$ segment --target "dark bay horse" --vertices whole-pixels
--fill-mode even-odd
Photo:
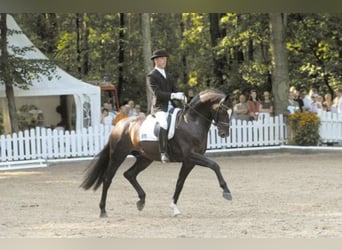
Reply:
[[[178,114],[175,133],[173,138],[169,140],[168,151],[172,152],[172,162],[182,162],[175,189],[171,206],[175,215],[180,213],[176,205],[186,179],[189,174],[196,165],[207,167],[211,169],[215,172],[220,186],[223,190],[223,197],[228,200],[232,199],[230,191],[222,175],[218,164],[204,156],[207,146],[207,137],[212,121],[218,128],[218,135],[226,138],[229,134],[229,114],[228,110],[231,106],[229,97],[216,90],[207,90],[200,93],[193,98],[190,103],[185,105],[184,109]],[[144,118],[139,118],[131,117],[121,120],[112,130],[108,143],[89,166],[83,182],[81,186],[86,190],[92,187],[95,191],[102,183],[103,189],[100,204],[100,217],[106,217],[106,201],[107,193],[116,172],[119,167],[124,161],[129,154],[133,155],[136,159],[135,163],[123,174],[135,189],[138,195],[139,199],[137,203],[137,207],[140,211],[144,208],[146,195],[143,189],[137,180],[138,174],[145,169],[154,161],[160,161],[159,145],[158,141],[139,141],[139,131]]]

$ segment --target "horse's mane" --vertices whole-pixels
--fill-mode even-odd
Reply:
[[[202,102],[206,102],[209,100],[215,101],[217,100],[221,100],[225,95],[222,91],[215,89],[208,89],[203,91],[202,91],[191,100],[190,105],[195,105],[199,103],[199,102],[204,103]]]

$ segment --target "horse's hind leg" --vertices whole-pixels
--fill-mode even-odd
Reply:
[[[125,153],[124,155],[120,156],[111,157],[110,161],[109,161],[107,169],[103,177],[103,186],[100,204],[99,203],[100,211],[100,217],[102,218],[107,217],[106,206],[106,201],[108,190],[111,184],[113,178],[117,170],[122,163],[126,158],[126,157]]]
[[[140,211],[144,208],[146,195],[143,189],[139,183],[138,184],[137,178],[136,178],[138,174],[149,166],[152,162],[152,160],[150,160],[140,155],[139,155],[135,157],[137,159],[133,166],[127,170],[124,174],[125,178],[129,181],[136,191],[137,191],[139,199],[137,203],[136,204],[139,211]]]

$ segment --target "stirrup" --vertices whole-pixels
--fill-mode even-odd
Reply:
[[[161,153],[161,161],[162,163],[166,163],[169,162],[169,159],[167,154],[165,153]]]

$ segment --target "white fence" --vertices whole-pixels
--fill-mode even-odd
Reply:
[[[107,141],[111,126],[101,126],[92,127],[78,131],[71,131],[53,130],[39,127],[10,135],[0,135],[0,158],[1,162],[10,161],[16,161],[38,159],[54,159],[80,157],[93,156],[100,151]]]
[[[70,158],[91,157],[97,154],[107,142],[111,127],[106,127],[101,125],[78,131],[70,131],[53,130],[39,127],[10,135],[0,135],[0,161],[4,163],[14,161],[20,161],[40,159],[61,159]],[[208,139],[207,148],[212,149],[261,146],[279,145],[285,143],[287,138],[285,122],[281,116],[260,121],[248,122],[233,119],[230,129],[230,136],[226,138],[220,138],[217,134],[217,128],[212,126],[208,134]]]
[[[67,131],[53,130],[39,127],[10,135],[0,135],[0,170],[4,165],[6,169],[15,169],[14,165],[18,163],[33,166],[46,166],[45,162],[50,159],[75,159],[95,156],[103,147],[107,141],[109,136],[111,127],[106,127],[101,125],[78,131]],[[249,147],[273,146],[287,144],[287,128],[286,123],[281,115],[272,118],[250,122],[233,119],[230,128],[230,135],[226,138],[222,138],[218,136],[216,127],[212,126],[208,134],[207,150],[214,149],[216,150],[223,149]],[[321,112],[319,115],[321,122],[320,133],[321,143],[334,143],[342,141],[342,117],[334,113],[326,112]]]
[[[324,111],[319,113],[320,121],[321,121],[320,132],[321,142],[326,143],[334,143],[342,141],[342,116],[332,112],[326,112]]]
[[[271,117],[261,120],[250,122],[240,120],[232,119],[230,129],[230,133],[229,137],[225,138],[220,138],[217,133],[217,128],[212,126],[209,132],[208,137],[207,149],[233,148],[242,147],[270,146],[283,144],[287,142],[287,127],[282,115],[274,117]]]

